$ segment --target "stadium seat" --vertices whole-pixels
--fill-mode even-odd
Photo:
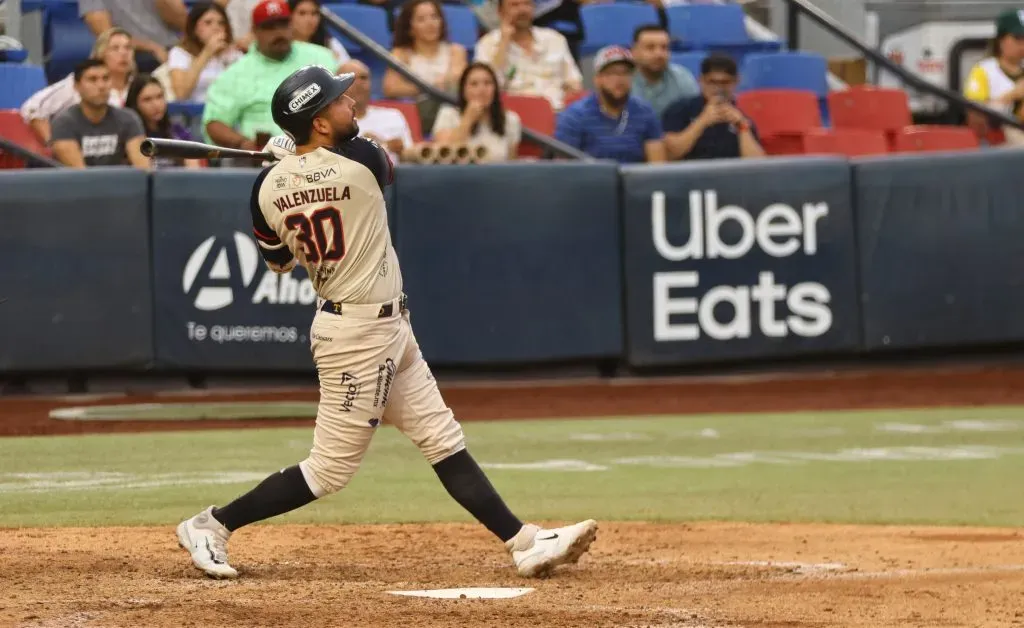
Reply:
[[[826,129],[811,129],[803,135],[804,152],[808,154],[837,154],[849,157],[860,157],[887,154],[889,150],[889,145],[885,133],[879,130],[855,129],[844,128]]]
[[[393,100],[378,100],[370,103],[375,106],[395,109],[401,112],[409,125],[413,141],[417,143],[423,141],[423,130],[418,108],[414,102],[410,102]]]
[[[791,89],[812,91],[819,99],[825,99],[828,95],[827,72],[827,63],[824,57],[815,53],[792,52],[770,53],[755,53],[746,57],[740,70],[740,90],[763,89]]]
[[[29,150],[47,156],[51,156],[51,151],[41,143],[32,130],[22,119],[18,111],[14,110],[2,110],[0,114],[0,137]],[[24,161],[12,155],[7,154],[0,150],[0,169],[13,169],[26,167]]]
[[[707,57],[708,53],[704,51],[692,51],[688,52],[675,52],[671,53],[671,62],[679,65],[685,68],[691,72],[695,78],[701,76],[700,67],[702,62]]]
[[[33,94],[47,85],[46,77],[42,68],[37,66],[14,63],[0,63],[0,84],[3,88],[0,92],[0,109],[17,109]]]
[[[822,122],[818,100],[812,92],[800,90],[767,89],[743,92],[737,95],[737,104],[740,110],[751,119],[755,126],[766,152],[773,155],[800,154],[804,152],[803,135],[808,131],[822,126]]]
[[[451,42],[461,44],[466,50],[471,58],[479,35],[479,25],[475,14],[468,6],[460,5],[443,5],[442,8],[448,29],[448,37]]]
[[[581,21],[583,25],[584,37],[581,46],[581,53],[585,55],[592,54],[602,47],[609,45],[619,45],[630,47],[636,27],[646,24],[659,23],[657,11],[649,4],[591,4],[580,7]]]
[[[859,87],[843,91],[832,92],[828,94],[827,99],[833,126],[837,128],[865,129],[878,130],[888,133],[894,133],[913,123],[907,95],[903,90]]]
[[[751,38],[746,29],[744,9],[738,4],[687,4],[669,6],[665,10],[669,32],[675,47],[681,50],[711,50],[729,53],[738,58],[752,52],[770,52],[779,50],[781,43],[776,41],[758,41]]]
[[[383,47],[390,49],[392,42],[392,37],[388,23],[388,16],[385,10],[375,6],[352,4],[332,4],[322,5],[332,11],[343,20]],[[344,48],[353,56],[365,62],[366,58],[359,54],[364,52],[363,47],[344,36],[340,32],[336,32]]]
[[[569,92],[566,93],[564,99],[564,107],[567,107],[578,100],[586,97],[592,93],[588,90],[579,90],[581,91]]]
[[[502,94],[502,101],[507,110],[514,111],[519,115],[523,127],[550,136],[554,135],[555,129],[555,113],[549,101],[545,97],[520,95]],[[524,140],[519,144],[518,157],[539,157],[543,155],[543,148]]]
[[[56,82],[71,73],[76,65],[87,58],[96,39],[85,23],[75,14],[62,11],[49,15],[45,29],[45,48],[48,58],[45,66],[46,76],[49,83]]]
[[[921,152],[971,150],[979,148],[979,141],[974,132],[965,127],[937,125],[912,125],[906,127],[895,134],[893,152]]]

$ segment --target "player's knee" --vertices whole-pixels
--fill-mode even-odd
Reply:
[[[460,424],[452,418],[442,430],[426,436],[416,444],[429,463],[433,465],[466,448],[464,434]]]
[[[352,464],[342,458],[334,458],[312,452],[309,457],[300,463],[300,467],[310,489],[317,498],[337,492],[345,488],[357,469],[357,465]]]

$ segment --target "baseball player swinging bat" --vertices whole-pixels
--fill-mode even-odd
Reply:
[[[414,442],[451,497],[503,542],[520,576],[546,576],[557,566],[578,561],[596,538],[597,522],[589,519],[569,526],[549,529],[520,521],[509,509],[467,449],[463,431],[443,399],[412,331],[398,258],[391,241],[384,198],[385,187],[393,182],[393,166],[383,148],[358,134],[353,100],[344,94],[356,78],[350,73],[337,76],[325,68],[309,65],[288,76],[271,98],[273,121],[290,136],[272,138],[258,158],[271,154],[279,158],[256,177],[249,203],[255,239],[269,269],[286,274],[299,264],[306,269],[318,297],[311,329],[311,349],[320,384],[320,397],[310,453],[305,460],[272,474],[247,493],[221,507],[211,506],[177,525],[178,544],[190,553],[193,565],[213,578],[235,578],[239,574],[228,562],[227,543],[232,533],[241,527],[292,511],[344,488],[360,466],[375,431],[384,422],[392,425]],[[198,152],[182,153],[178,156],[210,156],[209,146]]]

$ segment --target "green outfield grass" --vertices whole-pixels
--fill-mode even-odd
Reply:
[[[515,511],[525,518],[548,520],[578,519],[683,521],[688,520],[810,521],[1003,525],[1024,525],[1024,408],[968,408],[919,411],[838,412],[465,423],[471,450]],[[272,472],[305,458],[311,437],[311,429],[272,429],[0,439],[0,526],[170,524],[212,503],[224,503]],[[418,451],[393,428],[381,429],[351,487],[275,522],[362,522],[469,521],[468,516],[451,501]]]

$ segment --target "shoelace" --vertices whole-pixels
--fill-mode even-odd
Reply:
[[[227,564],[226,540],[219,535],[213,534],[212,546],[208,543],[207,547],[211,552],[214,562]]]

